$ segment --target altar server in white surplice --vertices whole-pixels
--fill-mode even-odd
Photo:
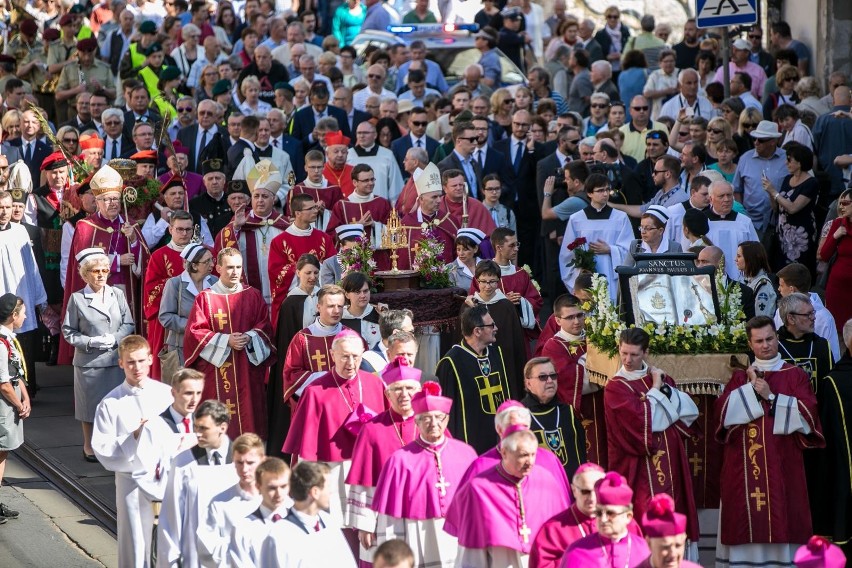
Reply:
[[[169,386],[149,378],[148,374],[152,361],[150,346],[143,337],[131,335],[123,338],[118,347],[119,365],[125,372],[125,380],[105,396],[97,407],[94,420],[92,440],[93,450],[99,461],[106,469],[115,472],[118,549],[118,564],[123,567],[147,567],[149,563],[153,522],[152,496],[143,489],[147,481],[155,485],[160,472],[155,466],[159,461],[159,447],[166,444],[166,440],[156,439],[150,426],[173,402],[172,390]]]
[[[274,524],[283,523],[288,513],[288,504],[292,502],[289,497],[290,469],[282,459],[269,457],[256,468],[255,475],[256,486],[262,500],[257,508],[241,519],[237,520],[231,532],[228,553],[228,565],[234,568],[247,568],[266,567],[271,565],[261,561],[260,557],[263,544]],[[328,562],[327,566],[336,566]]]
[[[230,417],[227,406],[216,400],[206,400],[196,408],[193,418],[198,444],[177,454],[173,461],[163,501],[157,536],[158,548],[157,565],[161,568],[197,568],[199,564],[196,536],[206,514],[212,498],[239,481],[232,463],[232,445],[226,434]]]
[[[256,469],[265,459],[265,445],[260,437],[252,433],[245,433],[233,441],[233,464],[239,480],[236,484],[224,490],[212,499],[206,513],[206,519],[198,529],[197,542],[200,564],[205,567],[228,567],[227,554],[232,530],[236,522],[244,518],[259,507],[261,499],[255,480]]]
[[[580,271],[579,267],[569,265],[574,259],[574,241],[581,237],[586,239],[586,243],[580,246],[595,253],[596,272],[606,276],[608,280],[610,295],[614,302],[617,297],[618,288],[615,267],[622,265],[634,237],[632,226],[626,214],[609,206],[610,184],[609,179],[601,174],[591,174],[586,181],[584,188],[591,205],[571,215],[568,221],[559,256],[561,278],[568,290],[573,290],[575,281]]]
[[[332,484],[329,467],[326,463],[302,461],[293,468],[290,480],[290,494],[295,502],[283,520],[273,524],[263,544],[259,565],[270,568],[333,566],[337,568],[355,568],[357,564],[342,531],[326,511],[330,503]]]

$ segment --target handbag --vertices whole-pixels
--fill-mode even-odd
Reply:
[[[824,271],[819,275],[815,284],[812,288],[812,290],[818,293],[822,296],[825,292],[832,268],[837,259],[838,254],[836,250],[827,263]]]
[[[158,358],[160,362],[161,378],[161,382],[171,385],[172,379],[175,373],[181,368],[182,364],[179,358],[179,351],[177,348],[170,350],[168,345],[163,345],[158,354]],[[180,312],[180,307],[182,291],[178,289],[178,315]]]

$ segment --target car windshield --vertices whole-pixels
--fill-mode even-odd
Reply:
[[[434,50],[427,56],[439,64],[449,85],[452,85],[462,80],[463,74],[466,67],[479,61],[481,54],[475,47],[456,50]],[[498,52],[503,70],[501,80],[502,84],[516,84],[524,82],[523,76],[514,69],[510,61],[502,52]]]

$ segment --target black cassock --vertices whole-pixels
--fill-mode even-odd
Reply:
[[[819,459],[818,477],[820,481],[815,488],[808,487],[812,506],[813,529],[816,534],[828,536],[842,548],[848,558],[852,553],[852,358],[847,353],[839,360],[830,373],[821,381],[817,396],[822,427],[826,442],[826,448],[818,450],[809,450],[805,453],[816,452]]]
[[[508,381],[516,398],[520,397],[524,391],[524,382],[523,371],[527,358],[524,329],[521,325],[519,312],[519,308],[498,291],[499,297],[492,298],[490,302],[486,303],[489,313],[497,326],[496,340],[495,345],[501,348],[507,372]],[[468,308],[464,306],[461,311],[463,312]]]
[[[585,434],[580,417],[574,411],[572,406],[559,403],[555,397],[550,403],[544,404],[528,393],[521,402],[532,414],[531,430],[536,436],[541,447],[547,448],[553,452],[563,465],[568,479],[572,480],[577,468],[586,461],[586,445]]]
[[[485,357],[480,357],[462,340],[461,344],[454,345],[437,364],[436,371],[443,395],[454,400],[448,427],[454,438],[462,440],[473,447],[479,455],[495,447],[499,440],[494,427],[494,417],[500,404],[509,399],[517,399],[508,379],[501,349],[495,345],[488,347]]]

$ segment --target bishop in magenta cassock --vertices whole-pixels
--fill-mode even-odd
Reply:
[[[494,421],[497,437],[501,442],[481,454],[471,465],[466,472],[462,481],[463,484],[485,471],[495,467],[501,462],[501,455],[500,444],[509,428],[519,424],[529,429],[532,422],[532,416],[530,410],[521,403],[514,400],[508,400],[498,407]],[[550,474],[556,481],[566,499],[570,500],[571,492],[569,480],[559,459],[549,449],[540,447],[536,457],[536,466]]]
[[[249,172],[246,180],[251,194],[251,212],[239,208],[230,223],[224,227],[216,237],[214,254],[225,248],[238,248],[244,259],[243,282],[261,292],[268,306],[272,300],[272,290],[270,286],[268,265],[273,239],[284,231],[290,225],[281,214],[274,210],[274,201],[282,182],[280,171],[269,160],[263,159]]]
[[[384,384],[380,378],[370,373],[359,370],[364,344],[360,336],[352,330],[345,329],[336,336],[332,345],[333,369],[311,383],[304,391],[298,404],[282,451],[293,456],[294,460],[327,462],[331,468],[329,482],[333,485],[329,511],[338,524],[342,525],[347,515],[347,497],[349,489],[345,482],[351,465],[356,438],[364,424],[386,409],[388,404],[384,394]]]
[[[160,360],[158,355],[163,346],[165,338],[165,331],[159,320],[159,311],[166,280],[182,273],[184,269],[184,262],[181,253],[190,242],[193,236],[193,218],[187,213],[179,210],[169,221],[169,232],[172,238],[167,244],[152,253],[144,276],[143,293],[143,314],[148,323],[148,340],[154,356],[150,377],[161,380]],[[170,382],[171,377],[166,377],[166,382]]]
[[[690,427],[698,416],[698,409],[691,397],[676,388],[674,380],[659,369],[646,363],[650,338],[642,328],[632,328],[622,332],[619,342],[619,350],[622,366],[606,385],[604,396],[604,407],[606,418],[609,468],[626,477],[634,493],[634,509],[637,516],[644,513],[649,500],[658,493],[667,493],[675,499],[677,511],[687,515],[691,551],[689,556],[697,559],[698,521],[684,441],[691,433]]]
[[[602,466],[592,463],[584,463],[577,470],[573,477],[571,485],[574,501],[570,507],[554,516],[544,523],[536,536],[530,556],[529,568],[557,568],[566,550],[575,542],[597,532],[596,511],[598,504],[594,485],[606,475]],[[642,531],[637,523],[632,518],[627,529],[634,535],[642,538]]]
[[[448,414],[453,400],[440,395],[440,386],[433,382],[427,382],[411,401],[418,432],[415,440],[392,454],[383,468],[377,483],[372,509],[378,514],[377,545],[395,538],[404,540],[412,547],[416,566],[451,566],[455,560],[459,549],[457,539],[443,531],[444,519],[466,469],[477,458],[472,446],[446,436]]]
[[[635,568],[649,555],[650,551],[644,539],[631,531],[629,527],[633,520],[633,492],[624,477],[615,472],[609,472],[595,483],[596,505],[596,523],[597,531],[573,542],[566,551],[559,566],[565,568],[601,566]]]
[[[227,407],[231,416],[228,432],[231,439],[249,431],[266,438],[267,418],[265,387],[268,370],[275,352],[271,339],[271,327],[267,307],[258,289],[241,284],[243,258],[237,249],[223,249],[219,254],[216,268],[219,274],[219,282],[199,293],[189,314],[184,342],[185,366],[195,368],[206,375],[202,399],[217,399]]]
[[[663,492],[654,496],[649,503],[646,511],[642,518],[642,523],[651,555],[640,564],[638,568],[660,568],[664,567],[681,568],[701,568],[699,564],[684,560],[687,537],[687,518],[683,515],[676,512],[674,500],[668,495]]]
[[[340,200],[334,205],[329,222],[325,230],[330,234],[339,226],[347,224],[362,224],[366,231],[366,235],[375,249],[381,248],[381,240],[383,232],[392,208],[390,202],[385,198],[374,195],[375,179],[375,173],[367,164],[357,164],[352,171],[352,179],[356,190],[344,200]]]
[[[760,316],[750,319],[746,326],[749,346],[755,355],[755,361],[746,371],[735,370],[716,404],[718,419],[717,440],[724,445],[721,479],[720,533],[716,553],[717,559],[743,563],[775,562],[779,565],[791,565],[796,546],[807,542],[812,530],[803,456],[803,450],[824,446],[816,399],[805,371],[782,360],[779,355],[777,334],[772,319]]]
[[[445,264],[451,262],[454,256],[454,245],[456,234],[453,224],[448,221],[448,215],[439,216],[438,211],[443,190],[440,173],[436,165],[429,163],[418,176],[416,171],[414,175],[418,196],[418,206],[416,210],[402,217],[400,223],[404,227],[410,248],[399,250],[398,269],[403,270],[409,270],[413,265],[416,244],[429,235],[444,245],[444,249],[441,259]]]
[[[582,417],[581,421],[585,434],[587,460],[607,468],[606,424],[604,414],[603,391],[599,385],[590,382],[585,367],[587,343],[585,332],[585,311],[582,307],[579,299],[569,293],[558,297],[554,303],[554,315],[560,329],[551,337],[545,341],[541,350],[541,356],[551,358],[559,376],[557,384],[557,397],[560,401],[573,407]]]
[[[272,321],[277,323],[279,309],[289,292],[295,285],[296,263],[303,254],[309,253],[315,255],[320,262],[336,254],[332,238],[327,234],[311,226],[317,220],[317,203],[310,194],[299,194],[291,200],[294,216],[293,223],[272,240],[268,260],[268,275],[272,297],[271,308]]]
[[[376,514],[371,508],[375,488],[383,467],[393,453],[416,440],[417,432],[412,405],[412,396],[420,391],[421,370],[408,366],[404,357],[398,357],[380,374],[386,386],[385,393],[391,407],[364,425],[356,440],[352,457],[352,465],[345,482],[349,485],[347,526],[358,529],[361,545],[361,559],[366,562],[372,562],[372,550],[376,545]]]
[[[91,191],[96,200],[97,212],[77,222],[69,253],[69,259],[74,258],[81,251],[88,248],[102,248],[110,260],[110,275],[107,284],[123,288],[128,304],[134,311],[134,322],[141,322],[136,311],[141,304],[142,284],[141,278],[148,260],[149,252],[138,226],[121,217],[123,180],[116,170],[104,165],[92,178],[90,183]],[[86,286],[75,265],[70,264],[66,274],[65,291],[62,313],[64,314],[71,294]],[[73,356],[73,348],[62,338],[60,346],[59,364],[70,364]],[[141,330],[141,324],[137,323],[137,332]]]
[[[569,506],[568,499],[555,479],[540,468],[534,467],[539,449],[536,435],[519,423],[508,428],[500,449],[501,460],[498,465],[481,473],[459,488],[446,516],[443,530],[458,538],[459,548],[457,566],[496,566],[518,568],[527,565],[534,537],[546,520]]]

